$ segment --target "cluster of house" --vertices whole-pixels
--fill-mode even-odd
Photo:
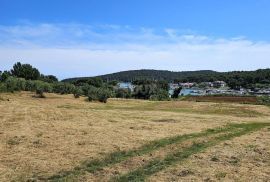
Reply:
[[[224,90],[217,89],[211,90],[206,90],[206,94],[209,95],[215,95],[219,94],[230,95],[247,95],[264,96],[270,96],[270,88],[268,89],[254,89],[256,90],[247,89],[241,88],[243,89],[237,90],[228,89]]]
[[[208,88],[222,88],[226,87],[226,82],[222,81],[216,81],[212,82],[202,82],[199,84],[194,82],[180,83],[171,83],[169,84],[170,88],[174,89],[177,88],[181,87],[184,88],[191,88],[198,87],[198,85],[203,85],[203,87]]]
[[[216,88],[221,88],[226,87],[226,82],[222,81],[215,81],[213,82],[204,82],[200,83],[200,85],[204,85],[206,87],[213,88],[211,87]],[[170,85],[170,88],[176,88],[180,87],[185,88],[192,88],[197,86],[198,84],[194,82],[189,82],[185,83],[172,83],[168,84]]]
[[[254,89],[256,90],[246,89],[242,88],[239,90],[230,89],[224,81],[215,81],[213,82],[203,82],[199,84],[195,83],[180,83],[176,84],[172,83],[168,85],[170,85],[169,94],[172,95],[174,90],[177,88],[182,87],[182,89],[180,93],[180,95],[184,96],[189,95],[240,95],[238,96],[245,95],[252,95],[261,96],[266,95],[270,96],[270,88],[266,89]],[[201,87],[199,86],[203,86],[203,88]]]
[[[182,89],[179,95],[185,96],[188,95],[221,95],[219,94],[226,95],[255,95],[259,96],[262,95],[266,95],[270,96],[270,88],[266,89],[257,89],[253,90],[247,89],[241,88],[243,89],[237,90],[229,89],[224,81],[215,81],[213,82],[203,82],[199,84],[195,83],[170,83],[169,86],[169,95],[172,95],[175,89],[181,87],[182,87]],[[124,89],[129,89],[133,91],[135,87],[131,82],[119,82],[117,87]],[[205,87],[203,88],[199,87],[198,85],[202,85]]]

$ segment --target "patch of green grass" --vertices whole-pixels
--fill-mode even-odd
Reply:
[[[19,145],[21,141],[21,138],[16,136],[15,137],[8,139],[6,143],[9,145]]]
[[[135,156],[140,156],[151,152],[167,146],[173,144],[179,143],[187,140],[192,139],[208,136],[225,132],[232,131],[237,131],[242,129],[241,125],[246,126],[243,124],[231,124],[224,127],[220,127],[212,129],[209,129],[203,132],[176,136],[153,141],[146,144],[137,149],[126,151],[117,151],[109,154],[102,159],[91,160],[89,161],[85,161],[79,166],[70,171],[65,171],[53,176],[49,177],[48,180],[54,181],[58,181],[64,179],[68,179],[70,175],[73,179],[75,175],[80,175],[82,171],[83,172],[87,171],[88,172],[93,173],[105,167],[113,165],[119,163],[128,159]]]
[[[236,157],[232,156],[229,162],[230,164],[235,165],[239,163],[240,161],[240,159]]]
[[[211,159],[211,161],[215,162],[219,162],[220,160],[215,156],[214,155]]]
[[[8,146],[9,145],[18,145],[20,142],[18,140],[10,139],[7,141]]]
[[[59,105],[55,107],[62,109],[60,108],[65,109],[82,109],[86,108],[86,109],[88,108],[83,106],[85,105],[75,104],[66,104],[62,105]]]
[[[114,178],[110,181],[124,182],[133,181],[144,181],[147,177],[152,175],[176,163],[180,162],[194,154],[201,152],[210,147],[214,146],[223,141],[229,140],[233,138],[241,136],[250,132],[255,131],[269,125],[270,124],[264,123],[253,123],[251,124],[245,124],[233,125],[237,128],[242,128],[242,130],[231,131],[225,134],[215,137],[207,142],[195,143],[191,146],[182,150],[172,153],[168,155],[162,160],[158,159],[154,159],[144,166],[141,167],[129,172],[128,173],[116,178]]]
[[[226,177],[227,173],[225,172],[218,172],[215,176],[216,178],[220,180],[221,179]]]
[[[249,144],[251,145],[247,145],[246,148],[250,149],[254,149],[258,147],[259,146],[255,145]]]

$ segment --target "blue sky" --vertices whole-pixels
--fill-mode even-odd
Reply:
[[[249,70],[270,67],[270,38],[269,34],[270,30],[270,1],[266,0],[184,0],[81,0],[0,0],[0,70],[9,69],[14,62],[18,61],[30,63],[37,67],[46,74],[53,74],[61,78],[76,76],[90,76],[131,69],[166,69],[176,71],[210,69],[219,71],[240,70]]]

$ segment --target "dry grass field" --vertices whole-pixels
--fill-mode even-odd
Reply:
[[[32,97],[34,93],[26,92],[11,94],[0,94],[0,181],[121,181],[263,181],[270,181],[270,108],[265,106],[231,103],[225,103],[174,101],[159,102],[138,100],[129,100],[109,99],[108,104],[86,102],[84,98],[74,99],[72,95],[66,95],[46,94],[47,98],[41,99]]]

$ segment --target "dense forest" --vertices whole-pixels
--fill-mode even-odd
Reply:
[[[220,81],[225,81],[231,88],[236,89],[242,87],[247,88],[251,88],[267,86],[268,87],[270,83],[270,69],[260,69],[255,71],[244,71],[222,72],[217,72],[209,70],[195,71],[174,72],[161,70],[136,70],[119,72],[105,75],[98,76],[96,77],[100,78],[105,81],[111,81],[116,80],[114,81],[132,82],[136,80],[154,80],[159,81],[163,80],[164,81],[177,83],[178,82],[195,82],[199,83],[203,82]],[[73,78],[62,80],[65,82],[73,82],[77,80],[86,80],[90,77],[85,77],[81,78]]]

